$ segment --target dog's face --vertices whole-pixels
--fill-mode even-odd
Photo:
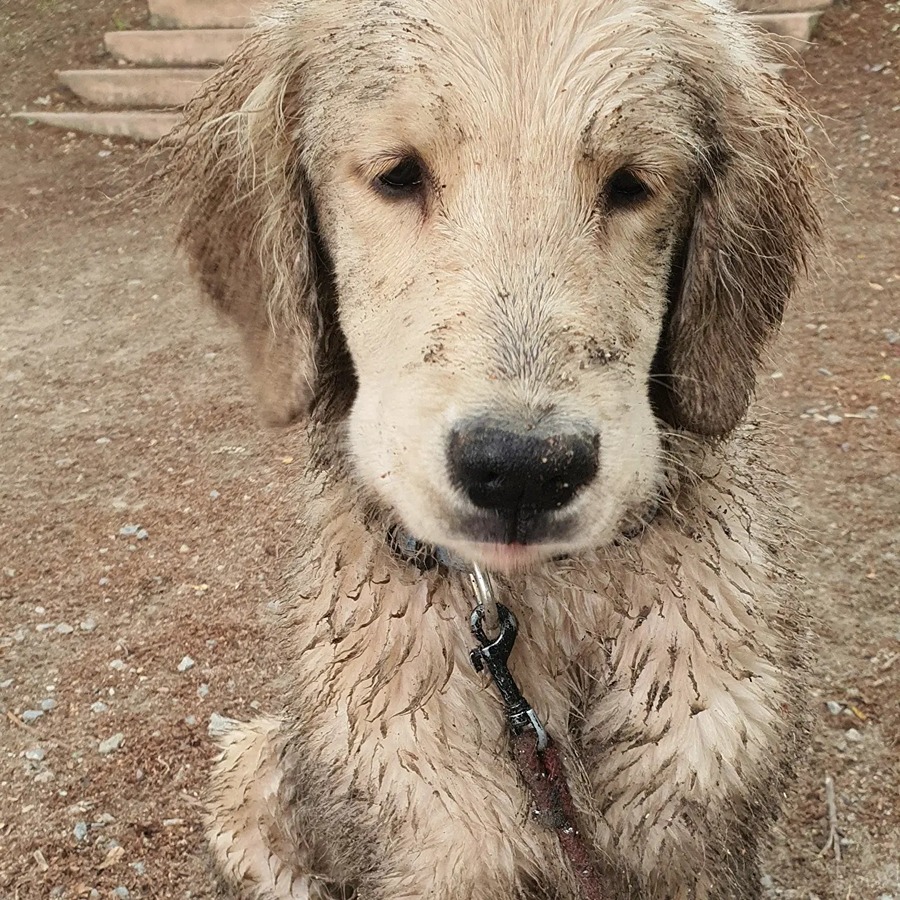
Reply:
[[[356,371],[358,389],[349,422],[349,449],[358,474],[402,519],[412,534],[498,566],[604,543],[652,499],[660,473],[659,429],[650,404],[649,381],[668,301],[669,276],[698,174],[694,153],[696,108],[679,109],[663,90],[667,67],[647,67],[645,47],[622,49],[622,30],[595,23],[555,23],[550,12],[538,16],[528,37],[487,32],[477,49],[457,46],[464,37],[441,28],[426,71],[411,65],[374,101],[359,83],[343,86],[352,114],[316,123],[327,134],[324,159],[310,153],[319,226],[333,263],[339,319]],[[623,105],[620,88],[627,82],[640,102]],[[476,51],[491,59],[490,71],[478,71]]]
[[[662,473],[661,430],[676,427],[721,437],[745,412],[760,342],[778,319],[814,220],[798,168],[802,153],[784,105],[765,89],[744,44],[731,38],[711,3],[681,4],[678,10],[576,0],[467,0],[453,3],[306,4],[259,39],[282,70],[266,73],[244,104],[247,132],[237,137],[238,168],[263,180],[244,189],[270,195],[244,228],[258,255],[247,262],[276,311],[275,328],[294,329],[296,340],[278,339],[280,358],[264,372],[288,372],[291,413],[301,411],[315,392],[314,342],[339,337],[350,356],[356,389],[346,426],[346,444],[356,477],[420,539],[450,547],[467,558],[505,569],[609,542],[652,504]],[[214,273],[187,237],[208,283],[227,265],[219,259]],[[206,285],[231,310],[226,285]]]

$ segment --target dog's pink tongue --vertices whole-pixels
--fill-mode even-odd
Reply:
[[[479,548],[486,566],[491,569],[499,571],[512,571],[524,568],[532,564],[539,556],[534,547],[518,543],[511,543],[507,544],[482,544]]]

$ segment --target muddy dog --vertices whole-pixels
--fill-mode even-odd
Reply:
[[[174,190],[184,212],[180,236],[206,294],[242,331],[261,406],[270,423],[305,422],[311,461],[296,491],[303,522],[295,574],[277,623],[288,673],[279,717],[222,725],[207,831],[218,868],[248,896],[271,898],[574,898],[591,892],[560,837],[576,835],[589,849],[602,896],[621,898],[750,898],[759,895],[757,847],[770,824],[802,737],[803,657],[800,620],[763,445],[743,426],[762,346],[778,325],[817,231],[808,148],[796,106],[751,28],[718,0],[297,0],[274,10],[210,83],[169,142]],[[470,661],[473,565],[493,575],[495,595],[520,623],[508,670],[555,744],[573,810],[560,832],[537,815],[513,753],[501,696]]]

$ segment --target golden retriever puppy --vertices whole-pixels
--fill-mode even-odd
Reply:
[[[286,666],[285,707],[276,718],[218,724],[223,751],[215,770],[207,827],[217,866],[247,897],[472,900],[511,898],[752,898],[759,893],[757,855],[803,735],[800,612],[784,565],[768,470],[741,430],[762,345],[778,324],[817,229],[808,150],[795,107],[749,26],[718,0],[294,0],[274,11],[190,107],[168,170],[184,208],[181,237],[207,295],[242,329],[261,404],[271,423],[306,422],[311,462],[296,492],[302,526],[294,579],[278,622]],[[497,598],[516,615],[521,631],[507,668],[555,742],[575,811],[552,829],[513,757],[501,695],[470,663],[473,564],[493,572]],[[564,845],[575,835],[590,849],[592,884]]]

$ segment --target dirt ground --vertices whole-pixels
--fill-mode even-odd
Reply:
[[[0,117],[0,836],[0,898],[210,898],[217,895],[202,848],[199,801],[211,755],[205,727],[213,710],[240,718],[270,705],[276,660],[265,657],[259,612],[278,592],[299,510],[285,500],[302,452],[298,433],[261,431],[256,425],[232,338],[203,310],[180,262],[173,257],[166,214],[132,202],[112,202],[136,177],[140,150],[128,144],[49,131]],[[900,85],[897,50],[900,4],[861,0],[830,10],[806,59],[808,74],[790,74],[824,122],[815,139],[833,175],[833,197],[823,200],[830,234],[821,272],[795,305],[761,378],[758,414],[779,433],[812,549],[801,561],[819,654],[815,665],[814,738],[765,868],[769,898],[900,899],[900,575],[898,531],[900,336]],[[102,62],[101,33],[110,23],[139,24],[142,3],[12,0],[0,10],[0,112],[69,102],[54,86],[53,69]],[[825,776],[834,778],[841,858],[827,850]]]

